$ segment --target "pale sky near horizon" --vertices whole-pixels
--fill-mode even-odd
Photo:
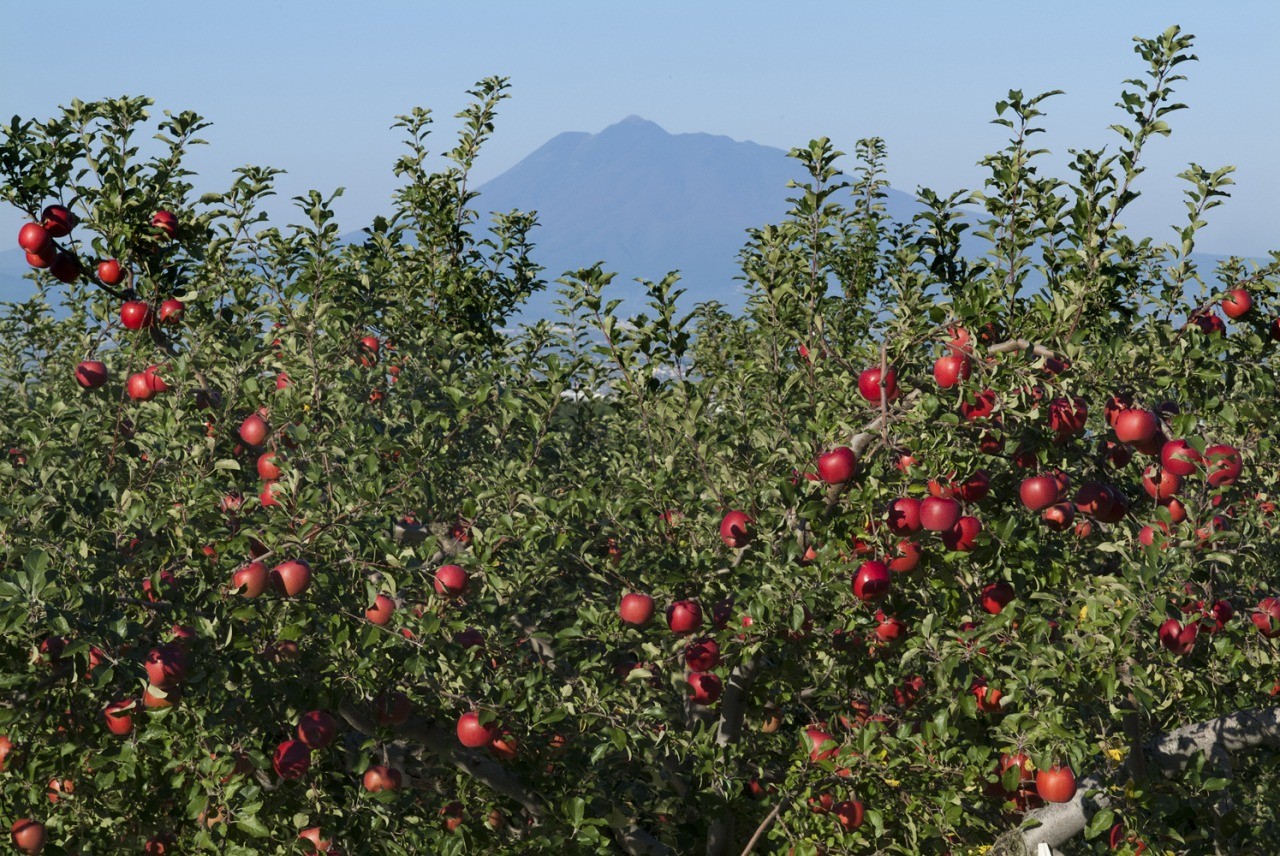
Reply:
[[[881,135],[889,146],[889,178],[899,190],[979,188],[984,174],[975,162],[1002,144],[1004,130],[990,124],[994,104],[1011,88],[1067,91],[1049,102],[1043,141],[1060,173],[1067,149],[1117,144],[1107,126],[1122,117],[1115,105],[1123,79],[1143,72],[1131,37],[1155,35],[1174,22],[1197,36],[1198,63],[1181,66],[1191,80],[1178,84],[1177,97],[1192,108],[1172,115],[1173,136],[1151,145],[1140,199],[1127,219],[1131,230],[1168,240],[1168,224],[1184,218],[1178,174],[1191,160],[1207,167],[1238,166],[1232,200],[1212,214],[1199,250],[1256,255],[1280,247],[1280,63],[1276,59],[1280,3],[1273,0],[1035,3],[726,1],[630,3],[569,0],[444,3],[403,0],[280,2],[234,0],[213,4],[62,0],[50,8],[5,1],[6,23],[0,31],[0,115],[47,118],[70,100],[146,93],[163,109],[196,111],[215,122],[191,164],[200,171],[199,190],[225,188],[234,167],[250,162],[284,168],[280,197],[345,186],[337,208],[343,231],[357,230],[386,208],[396,182],[389,169],[401,146],[392,118],[416,105],[432,108],[437,118],[434,151],[448,149],[467,88],[488,74],[510,76],[513,88],[475,175],[481,181],[502,172],[560,131],[599,131],[631,113],[651,119],[671,132],[709,132],[787,149],[824,134],[849,153],[859,137]],[[16,233],[22,218],[10,209],[0,213],[0,228]]]

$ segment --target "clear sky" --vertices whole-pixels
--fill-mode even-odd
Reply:
[[[1129,228],[1166,240],[1168,223],[1183,216],[1177,174],[1191,160],[1208,167],[1238,166],[1234,198],[1214,214],[1200,249],[1249,254],[1280,247],[1280,60],[1280,2],[1269,0],[1122,2],[989,2],[753,0],[622,3],[586,0],[432,2],[404,0],[206,3],[60,0],[50,7],[5,0],[0,39],[0,116],[47,117],[69,100],[147,93],[161,109],[192,109],[215,122],[196,160],[201,190],[225,187],[232,168],[250,162],[284,168],[282,196],[346,186],[338,211],[344,229],[357,229],[388,205],[399,141],[389,128],[394,116],[420,104],[437,113],[437,151],[446,148],[467,88],[485,75],[508,75],[514,84],[476,178],[495,176],[560,131],[597,131],[630,114],[641,114],[673,132],[710,132],[787,149],[824,134],[848,152],[859,137],[877,135],[887,139],[893,185],[908,192],[923,184],[940,191],[979,187],[983,175],[975,161],[1002,143],[1002,129],[989,124],[993,104],[1009,89],[1067,91],[1050,102],[1044,144],[1061,156],[1071,147],[1113,145],[1120,81],[1142,71],[1131,40],[1177,23],[1197,35],[1199,63],[1183,66],[1190,78],[1177,93],[1192,108],[1172,116],[1173,136],[1152,146],[1142,199],[1128,219]],[[19,218],[0,212],[0,228],[16,233]]]

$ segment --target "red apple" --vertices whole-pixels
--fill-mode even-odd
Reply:
[[[281,595],[292,597],[302,594],[308,589],[312,579],[312,569],[305,560],[288,560],[274,567],[269,574],[269,582],[274,592]]]
[[[997,772],[1002,778],[1008,770],[1016,768],[1018,772],[1018,780],[1014,790],[1028,786],[1034,781],[1034,774],[1030,768],[1030,759],[1024,753],[1016,753],[1012,754],[1002,753],[997,768]],[[1004,788],[1002,782],[999,787],[1004,794],[1013,792]]]
[[[876,612],[877,625],[873,631],[877,638],[886,643],[890,643],[902,637],[907,631],[907,623],[896,617],[886,615],[881,609]]]
[[[7,734],[0,734],[0,772],[4,772],[6,759],[14,749],[15,745]]]
[[[832,811],[841,827],[848,831],[856,830],[863,824],[865,811],[862,803],[855,800],[844,800],[834,806]]]
[[[116,259],[111,259],[100,262],[97,266],[97,275],[100,281],[109,286],[113,286],[119,284],[125,277],[125,271]]]
[[[95,389],[104,385],[108,379],[107,369],[104,363],[100,361],[87,361],[80,362],[75,371],[75,379],[82,388],[89,389]]]
[[[982,590],[981,601],[982,608],[988,613],[993,615],[1000,614],[1006,606],[1015,599],[1016,595],[1012,585],[1004,580],[988,585]]]
[[[399,770],[385,765],[372,765],[365,771],[362,781],[365,790],[371,793],[376,793],[386,790],[396,790],[402,785],[402,775]]]
[[[1000,703],[1003,696],[1002,691],[990,687],[984,679],[978,679],[974,683],[970,691],[977,701],[978,710],[987,713],[999,713],[1002,709]]]
[[[463,746],[470,748],[479,748],[489,745],[498,734],[499,728],[495,721],[491,721],[487,724],[482,724],[478,712],[472,711],[463,714],[457,721],[456,730],[457,737]]]
[[[1204,455],[1207,467],[1209,485],[1216,487],[1233,485],[1238,479],[1242,470],[1242,460],[1240,452],[1233,446],[1226,444],[1214,444],[1207,447]]]
[[[716,667],[720,661],[720,655],[718,643],[714,639],[708,638],[701,638],[693,642],[686,648],[684,656],[689,669],[694,672],[707,672]]]
[[[708,705],[715,703],[720,697],[723,691],[723,684],[720,678],[713,672],[696,672],[689,675],[687,679],[690,689],[689,699],[695,704]]]
[[[882,384],[881,369],[877,367],[864,370],[860,373],[858,384],[860,394],[867,401],[878,405],[881,401],[881,390]],[[890,368],[884,373],[883,384],[884,401],[890,402],[896,399],[899,393],[894,369]]]
[[[175,324],[179,322],[184,314],[185,308],[184,304],[179,300],[175,298],[169,298],[162,302],[159,309],[159,319],[161,323],[170,324]]]
[[[834,758],[839,751],[837,746],[825,746],[835,742],[831,734],[819,727],[808,727],[805,732],[805,737],[810,750],[810,761],[816,763]]]
[[[326,839],[322,839],[321,827],[310,827],[302,829],[299,833],[298,839],[309,843],[304,846],[304,852],[308,852],[327,853],[331,851],[331,842]]]
[[[151,225],[161,230],[170,238],[175,237],[178,227],[178,222],[176,216],[172,213],[166,210],[160,210],[155,213],[151,219]]]
[[[1121,469],[1128,465],[1134,455],[1134,449],[1124,444],[1105,440],[1104,451],[1108,462],[1114,469]],[[1153,443],[1158,439],[1158,435],[1148,442]]]
[[[51,238],[59,238],[64,237],[70,233],[78,221],[74,214],[64,206],[55,204],[45,208],[41,215],[41,223]]]
[[[1095,515],[1099,521],[1107,523],[1117,523],[1129,513],[1129,502],[1126,496],[1117,488],[1113,485],[1106,485],[1105,487],[1111,501],[1109,506],[1104,509],[1100,509]]]
[[[1113,425],[1117,440],[1124,443],[1144,443],[1150,440],[1156,433],[1159,427],[1156,415],[1149,410],[1139,409],[1125,409],[1118,414]]]
[[[253,447],[261,446],[266,439],[270,430],[269,425],[265,419],[257,413],[253,413],[244,419],[239,428],[239,435],[246,445]]]
[[[1035,778],[1037,794],[1048,803],[1064,803],[1070,801],[1075,795],[1077,788],[1074,774],[1069,766],[1055,764],[1047,769],[1038,771]]]
[[[975,548],[977,543],[976,539],[981,534],[982,528],[981,522],[974,516],[961,516],[953,528],[941,534],[945,548],[952,551],[969,552]]]
[[[1052,431],[1061,436],[1080,433],[1084,430],[1087,420],[1088,408],[1083,398],[1077,396],[1069,399],[1064,397],[1054,398],[1049,405],[1049,424]]]
[[[44,824],[28,818],[20,818],[11,825],[11,839],[15,848],[24,854],[39,854],[45,846],[47,836]]]
[[[891,502],[888,509],[888,526],[891,532],[898,535],[908,535],[921,530],[921,501],[911,497],[901,497]]]
[[[1235,288],[1228,292],[1221,302],[1222,309],[1227,316],[1233,320],[1241,318],[1251,310],[1253,303],[1250,293],[1245,288]]]
[[[738,548],[745,547],[751,540],[754,534],[752,526],[753,520],[742,511],[731,510],[724,516],[720,525],[720,537],[725,544],[732,548]]]
[[[972,370],[972,362],[965,356],[957,354],[952,354],[938,358],[934,365],[933,372],[935,380],[942,389],[949,389],[953,387],[961,380],[969,380]]]
[[[929,497],[920,502],[919,518],[921,527],[926,530],[938,532],[945,532],[953,528],[960,518],[962,509],[960,503],[954,499],[950,498]]]
[[[1204,314],[1198,315],[1192,319],[1194,324],[1198,327],[1200,331],[1206,335],[1220,335],[1225,334],[1226,329],[1225,324],[1220,317],[1210,311]]]
[[[185,680],[189,666],[189,657],[186,651],[180,644],[170,642],[151,650],[144,661],[144,667],[150,683],[161,689],[167,689],[181,683]]]
[[[290,739],[282,742],[277,746],[273,756],[273,767],[278,775],[287,780],[295,780],[300,778],[309,770],[311,763],[311,749],[306,744],[299,740]]]
[[[27,262],[31,267],[39,269],[46,269],[52,266],[58,256],[58,251],[56,245],[51,242],[48,246],[38,253],[25,252],[25,258]]]
[[[396,608],[394,600],[385,594],[379,594],[375,599],[374,604],[365,611],[366,619],[379,626],[385,626],[390,622]]]
[[[135,373],[129,377],[126,383],[127,393],[132,400],[147,401],[155,397],[156,390],[150,376],[145,373]]]
[[[1168,650],[1180,656],[1186,656],[1192,652],[1199,628],[1198,623],[1191,623],[1184,626],[1181,622],[1174,618],[1170,618],[1160,625],[1157,636],[1160,644]]]
[[[1113,504],[1113,497],[1107,485],[1099,482],[1090,482],[1080,487],[1075,496],[1075,506],[1078,511],[1100,518],[1104,516],[1110,511]]]
[[[1053,531],[1061,532],[1071,527],[1074,523],[1075,509],[1071,503],[1057,503],[1044,510],[1042,514],[1042,520],[1047,528]]]
[[[337,733],[337,722],[331,714],[323,710],[314,710],[301,715],[297,728],[297,735],[299,740],[313,750],[320,750],[329,746],[335,738]]]
[[[665,612],[669,628],[672,632],[682,635],[694,632],[702,626],[702,612],[700,606],[696,601],[688,600],[680,600],[670,605]]]
[[[888,564],[889,569],[894,572],[903,573],[912,571],[917,568],[922,557],[922,551],[919,545],[914,541],[905,539],[898,542],[894,557]],[[944,533],[944,540],[948,534]]]
[[[1178,493],[1182,486],[1182,478],[1174,473],[1155,465],[1146,468],[1143,473],[1142,482],[1144,490],[1154,499],[1158,501],[1169,499]]]
[[[980,502],[989,494],[991,483],[989,474],[983,469],[978,469],[956,487],[956,494],[965,504],[972,504]]]
[[[260,504],[264,507],[278,507],[282,504],[276,498],[276,494],[283,491],[283,487],[279,485],[276,481],[269,480],[264,482],[259,497]]]
[[[977,421],[985,419],[994,413],[996,398],[995,392],[989,388],[975,395],[973,403],[967,401],[961,402],[959,409],[962,417],[968,421]]]
[[[1202,456],[1185,439],[1175,439],[1165,443],[1160,451],[1161,465],[1167,470],[1178,476],[1185,476],[1192,475],[1203,462]]]
[[[133,700],[118,700],[107,705],[104,710],[104,719],[108,728],[113,734],[120,736],[131,734],[133,728],[132,712],[137,706],[137,702]]]
[[[624,623],[640,626],[647,625],[654,615],[654,603],[652,598],[648,595],[636,593],[628,593],[620,600],[619,615]]]
[[[1258,602],[1257,609],[1250,617],[1251,621],[1266,638],[1275,638],[1280,636],[1280,598],[1272,597],[1265,597]]]
[[[451,564],[440,567],[436,572],[434,578],[434,588],[438,595],[450,598],[458,597],[466,593],[469,587],[469,576],[465,570],[458,565]]]
[[[1060,485],[1054,477],[1046,475],[1028,477],[1022,481],[1019,490],[1020,499],[1028,509],[1034,511],[1040,511],[1059,501]]]
[[[854,595],[864,602],[879,601],[888,595],[891,585],[891,574],[886,564],[876,559],[862,564],[853,579],[852,586]]]
[[[273,452],[266,452],[258,457],[256,467],[259,477],[264,480],[269,481],[279,479],[282,474],[280,467],[274,461],[276,454]]]
[[[46,229],[37,223],[26,223],[20,229],[18,240],[19,246],[27,253],[39,256],[48,253],[53,246],[52,238]]]
[[[821,479],[830,485],[842,484],[852,478],[856,470],[857,462],[855,454],[849,447],[839,446],[820,456],[817,463],[818,474]]]
[[[137,300],[129,300],[122,304],[120,312],[121,323],[126,329],[136,331],[152,326],[154,322],[154,316],[150,307],[145,301]]]

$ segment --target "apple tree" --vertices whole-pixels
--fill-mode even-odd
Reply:
[[[1011,92],[996,108],[1008,138],[980,192],[920,192],[921,214],[902,224],[885,215],[884,143],[860,140],[849,172],[826,138],[790,152],[806,169],[782,221],[750,231],[740,257],[747,309],[687,303],[677,273],[643,284],[645,312],[625,318],[604,262],[562,275],[560,318],[517,324],[524,300],[548,284],[534,260],[536,213],[483,211],[467,179],[508,92],[505,79],[481,80],[457,119],[456,143],[433,168],[428,110],[397,117],[406,146],[392,209],[350,240],[340,232],[328,193],[296,198],[297,225],[269,224],[260,209],[278,171],[244,166],[226,192],[197,195],[185,159],[208,123],[191,112],[151,117],[144,97],[73,104],[48,121],[13,119],[0,146],[3,196],[30,218],[17,239],[33,269],[34,298],[0,312],[0,815],[20,853],[1026,853],[1043,842],[1065,853],[1266,852],[1277,834],[1280,600],[1275,516],[1280,260],[1226,259],[1209,272],[1193,250],[1209,213],[1227,197],[1232,170],[1189,165],[1174,242],[1131,236],[1122,218],[1141,187],[1144,149],[1165,134],[1193,39],[1174,28],[1135,44],[1144,71],[1124,85],[1115,147],[1072,151],[1066,178],[1049,176],[1038,140],[1050,96]]]

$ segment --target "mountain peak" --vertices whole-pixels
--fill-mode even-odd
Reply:
[[[618,122],[606,128],[605,131],[613,129],[638,130],[647,130],[656,131],[666,134],[667,132],[656,123],[636,114],[631,114]]]

